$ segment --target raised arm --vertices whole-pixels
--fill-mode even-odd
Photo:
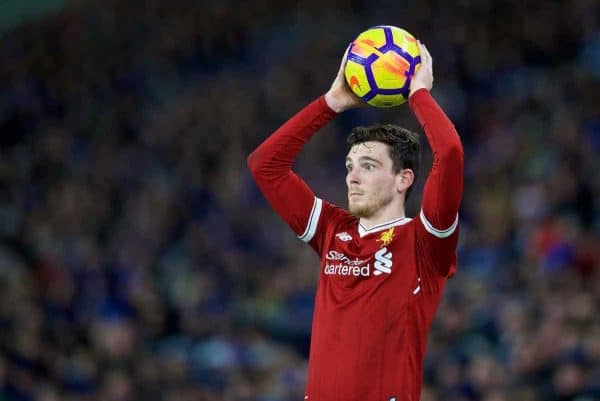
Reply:
[[[248,164],[258,186],[274,209],[306,243],[311,240],[322,205],[322,201],[316,197],[306,183],[292,171],[292,166],[299,152],[313,135],[339,113],[361,104],[361,100],[351,92],[344,81],[343,70],[345,59],[345,55],[330,89],[322,96],[300,111],[278,129],[253,152],[248,158]]]
[[[446,275],[451,272],[458,238],[458,211],[462,197],[463,183],[463,149],[456,129],[444,112],[429,93],[433,83],[432,60],[425,46],[420,44],[421,49],[422,65],[411,83],[411,91],[409,99],[409,104],[423,128],[432,151],[433,159],[432,167],[425,184],[422,203],[422,207],[419,218],[423,228],[422,235],[435,268],[441,274]]]
[[[299,112],[279,128],[248,156],[248,165],[255,180],[262,192],[273,208],[301,238],[305,232],[313,209],[319,206],[313,192],[303,180],[292,171],[292,166],[299,152],[308,141],[317,131],[334,117],[336,113],[328,107],[323,95]]]

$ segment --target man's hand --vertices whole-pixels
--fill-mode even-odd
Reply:
[[[409,97],[413,95],[417,90],[424,88],[430,91],[433,85],[433,80],[432,59],[426,47],[419,41],[418,43],[420,51],[421,61],[420,67],[413,77],[411,82],[410,87]]]
[[[330,88],[325,95],[325,100],[328,106],[333,110],[338,113],[363,105],[364,103],[360,98],[353,93],[346,82],[344,74],[344,69],[348,52],[347,49],[342,60],[338,73],[333,82]]]

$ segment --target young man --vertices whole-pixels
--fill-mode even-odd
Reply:
[[[258,185],[274,209],[321,257],[321,262],[312,329],[306,401],[418,401],[422,384],[422,369],[428,330],[439,303],[446,280],[454,271],[456,262],[455,251],[458,238],[458,210],[462,195],[463,153],[459,137],[453,125],[429,93],[433,83],[432,60],[425,46],[419,44],[423,63],[411,82],[409,104],[423,128],[433,152],[433,165],[426,182],[419,216],[413,219],[405,216],[405,200],[417,173],[420,149],[417,135],[397,126],[387,125],[353,129],[348,140],[350,147],[346,159],[349,212],[316,197],[304,181],[291,171],[296,156],[312,135],[338,114],[362,103],[345,84],[343,72],[344,61],[329,91],[295,115],[274,133],[249,156],[248,163]]]

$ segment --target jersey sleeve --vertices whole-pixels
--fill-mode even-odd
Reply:
[[[312,210],[304,232],[298,237],[302,240],[310,245],[317,254],[322,255],[326,245],[334,235],[335,229],[339,224],[348,219],[354,219],[351,215],[343,209],[325,200],[315,197]]]
[[[312,245],[318,243],[317,228],[323,216],[327,214],[329,209],[324,206],[324,201],[316,196],[307,184],[296,174],[292,170],[292,166],[298,154],[311,137],[337,114],[326,105],[323,95],[299,112],[285,123],[251,153],[248,159],[248,164],[255,181],[267,200],[275,211],[291,228],[298,235],[300,239]]]
[[[427,265],[443,276],[453,276],[456,266],[456,248],[458,241],[458,212],[462,198],[463,182],[463,149],[457,132],[453,124],[427,90],[423,89],[413,94],[410,98],[410,105],[423,128],[432,151],[433,157],[432,167],[425,184],[422,205],[416,224],[417,239],[423,252],[422,256],[425,260]]]

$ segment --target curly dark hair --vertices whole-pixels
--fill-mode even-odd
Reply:
[[[398,173],[403,169],[410,169],[414,172],[415,182],[418,175],[421,153],[420,143],[418,134],[402,127],[390,124],[378,124],[366,127],[362,126],[355,127],[348,136],[346,141],[349,149],[357,144],[369,141],[378,141],[389,145],[389,155],[393,163],[392,169],[394,173]],[[407,199],[414,186],[412,185],[407,189],[406,196]]]

